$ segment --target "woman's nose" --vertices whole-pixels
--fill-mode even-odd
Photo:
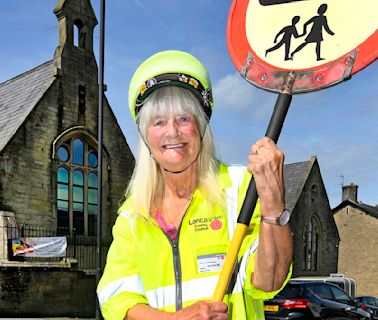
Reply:
[[[174,137],[178,135],[178,126],[175,120],[174,119],[170,119],[167,124],[167,130],[166,135]]]

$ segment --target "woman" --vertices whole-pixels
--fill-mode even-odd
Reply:
[[[275,221],[284,210],[283,155],[271,140],[264,137],[250,148],[248,168],[223,164],[218,161],[215,155],[212,136],[208,123],[212,110],[211,83],[206,70],[198,60],[189,54],[178,51],[165,51],[156,54],[145,61],[136,71],[130,83],[129,102],[131,112],[137,124],[140,136],[136,166],[126,194],[127,199],[121,207],[113,231],[114,240],[109,251],[103,276],[98,286],[98,295],[104,317],[111,320],[122,319],[132,320],[143,319],[264,319],[263,300],[274,296],[288,278],[292,252],[291,233],[286,221],[280,225]],[[238,262],[224,302],[210,302],[218,277],[236,222],[237,216],[251,176],[249,172],[253,172],[260,200],[258,204],[239,253]]]

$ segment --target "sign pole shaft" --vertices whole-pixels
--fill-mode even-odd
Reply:
[[[230,247],[225,259],[218,281],[212,300],[213,301],[222,301],[227,289],[235,264],[239,250],[253,214],[256,204],[258,198],[255,181],[252,177],[247,190],[246,195],[237,220],[237,224],[231,242]],[[271,138],[276,144],[280,135],[292,98],[292,94],[281,92],[277,98],[273,113],[270,120],[265,136]]]
[[[102,199],[102,194],[103,176],[102,172],[103,162],[103,119],[104,97],[104,58],[105,36],[105,0],[101,0],[100,7],[100,43],[99,66],[98,83],[99,81],[99,94],[98,117],[98,184],[97,197],[98,201],[97,208],[97,237],[96,260],[96,284],[97,286],[102,275],[102,208],[103,210]],[[96,320],[101,320],[102,318],[99,302],[96,297],[96,308],[95,312]]]

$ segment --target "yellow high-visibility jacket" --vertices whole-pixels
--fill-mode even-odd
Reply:
[[[223,207],[209,203],[199,189],[195,190],[190,204],[182,220],[176,241],[172,241],[152,219],[146,219],[130,212],[130,198],[121,206],[117,220],[113,228],[114,239],[108,253],[106,267],[97,289],[98,297],[105,320],[120,320],[124,318],[128,310],[137,304],[146,304],[157,309],[172,312],[183,308],[199,300],[210,300],[214,292],[224,258],[235,228],[238,214],[251,176],[244,167],[220,165],[219,181],[226,194],[226,203]],[[253,261],[258,242],[260,218],[260,209],[258,203],[239,253],[237,267],[228,293],[223,300],[229,306],[229,320],[257,320],[264,319],[263,300],[271,298],[279,291],[265,292],[254,288],[250,281],[254,266]],[[291,274],[290,270],[286,282]]]

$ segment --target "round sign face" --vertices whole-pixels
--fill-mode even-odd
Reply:
[[[311,91],[323,88],[341,81],[349,77],[378,58],[378,0],[234,0],[229,15],[227,30],[227,42],[231,58],[237,69],[246,79],[258,86],[271,91],[287,91],[291,93]]]

